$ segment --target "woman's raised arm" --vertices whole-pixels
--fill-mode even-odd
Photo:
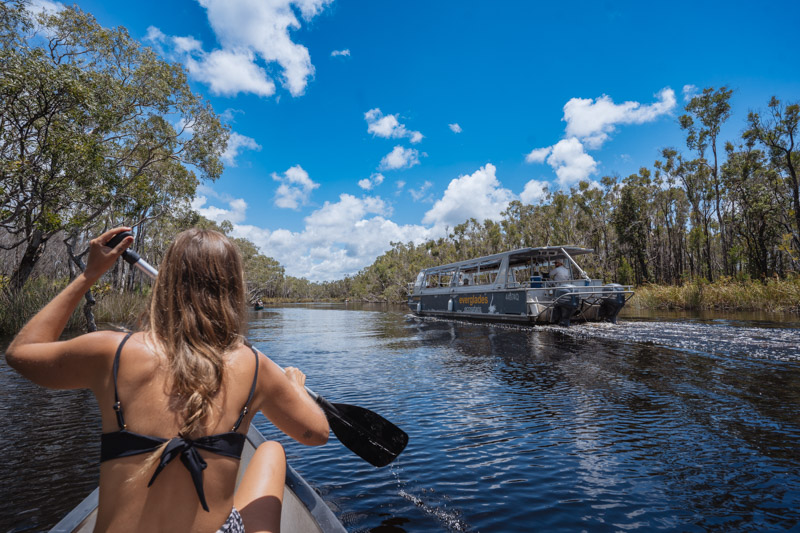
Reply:
[[[133,241],[133,237],[127,237],[113,249],[104,246],[113,236],[124,231],[130,231],[129,227],[120,227],[108,231],[91,241],[86,270],[75,279],[25,325],[6,350],[6,361],[24,376],[37,384],[53,388],[72,388],[91,387],[93,383],[92,361],[96,360],[96,356],[106,353],[110,345],[113,353],[113,344],[119,335],[108,331],[84,335],[65,341],[58,341],[70,316],[88,290],[114,263]]]

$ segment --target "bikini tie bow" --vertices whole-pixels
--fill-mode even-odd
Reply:
[[[203,483],[203,471],[207,466],[206,462],[199,453],[192,439],[180,437],[175,437],[169,440],[162,453],[160,458],[160,462],[148,484],[148,488],[152,485],[156,478],[164,468],[168,464],[180,455],[181,461],[190,474],[202,506],[205,511],[209,511],[204,494]]]

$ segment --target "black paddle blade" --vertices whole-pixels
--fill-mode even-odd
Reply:
[[[408,435],[402,430],[381,416],[365,408],[344,404],[332,404],[319,395],[316,400],[325,413],[332,430],[342,444],[375,467],[385,466],[392,462],[406,447],[408,440]]]

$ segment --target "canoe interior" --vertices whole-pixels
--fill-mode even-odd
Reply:
[[[286,483],[281,518],[281,532],[286,533],[313,533],[346,532],[346,530],[330,509],[319,496],[291,466],[287,465]],[[49,531],[52,533],[92,533],[95,525],[99,493],[99,489],[96,489]],[[241,459],[237,486],[258,445],[266,441],[263,435],[251,424]]]

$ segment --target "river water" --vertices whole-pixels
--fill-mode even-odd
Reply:
[[[620,323],[528,328],[416,319],[401,308],[334,305],[309,305],[271,308],[251,314],[250,339],[281,366],[298,366],[308,374],[308,386],[332,401],[362,406],[385,416],[410,434],[409,446],[391,466],[375,469],[344,448],[334,437],[324,447],[308,448],[287,440],[262,417],[255,420],[264,434],[285,444],[290,462],[318,491],[351,532],[706,531],[800,531],[800,323],[796,318],[743,315],[650,315],[629,310]],[[4,364],[0,364],[0,445],[5,459],[0,484],[0,531],[45,531],[96,485],[99,447],[97,416],[78,416],[82,409],[97,413],[91,393],[80,391],[46,391],[24,381]]]

